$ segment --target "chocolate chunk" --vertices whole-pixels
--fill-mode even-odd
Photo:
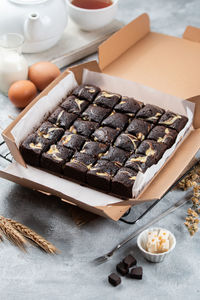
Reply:
[[[142,267],[138,267],[131,269],[131,270],[129,274],[131,278],[141,280],[143,275],[143,271]]]
[[[130,124],[127,129],[127,132],[131,134],[137,139],[141,141],[145,139],[145,138],[153,127],[153,125],[145,121],[138,119],[134,119]]]
[[[161,158],[166,149],[166,145],[165,144],[161,144],[153,140],[146,140],[142,142],[136,151],[136,154],[141,154],[152,157],[157,163],[160,158]]]
[[[36,134],[32,134],[26,138],[20,146],[20,148],[19,149],[25,162],[33,166],[39,167],[40,163],[40,158],[42,153],[48,149],[52,142],[51,140],[42,138]]]
[[[130,116],[132,117],[136,116],[134,115],[145,105],[141,102],[137,101],[133,98],[129,98],[129,97],[124,96],[120,99],[122,100],[114,107],[115,111],[125,113]]]
[[[84,99],[90,101],[88,102],[92,102],[96,96],[100,91],[100,88],[93,85],[87,84],[89,85],[85,84],[87,85],[81,85],[76,88],[73,92],[72,94],[81,99]]]
[[[140,143],[140,141],[132,135],[127,133],[121,133],[117,138],[114,145],[126,151],[133,152],[136,150]]]
[[[81,119],[77,119],[74,123],[70,128],[70,131],[75,134],[79,134],[84,136],[86,137],[90,137],[91,134],[99,127],[98,123],[89,121],[85,121]]]
[[[140,110],[138,112],[136,116],[138,118],[140,118],[155,124],[155,123],[159,122],[158,121],[165,111],[159,107],[158,107],[154,105],[147,104]]]
[[[157,141],[159,143],[164,144],[169,148],[173,145],[176,139],[177,135],[177,134],[176,130],[169,128],[164,127],[166,126],[155,126],[150,132],[147,138],[150,139]]]
[[[177,130],[175,131],[180,132],[185,126],[188,120],[188,118],[184,116],[176,114],[170,111],[167,111],[161,118],[158,124],[160,125],[164,125],[171,128]]]
[[[57,142],[63,134],[64,133],[64,129],[60,128],[55,125],[50,123],[51,122],[44,122],[39,128],[36,133],[37,133],[38,136],[44,139],[52,141],[51,142],[51,144],[53,144]]]
[[[114,286],[118,286],[121,282],[121,279],[117,274],[113,273],[109,275],[108,278],[109,283]]]
[[[123,150],[119,148],[115,147],[113,147],[111,146],[107,152],[103,155],[102,154],[101,159],[103,159],[111,161],[116,163],[121,166],[123,165],[126,160],[127,160],[130,155],[130,153]]]
[[[135,258],[131,255],[127,255],[129,256],[126,256],[123,260],[124,265],[128,268],[129,268],[137,264],[137,262]]]
[[[111,192],[117,195],[119,195],[126,198],[132,198],[132,188],[135,181],[137,175],[137,171],[127,168],[121,168],[117,173],[112,180]]]
[[[154,164],[156,163],[154,157],[150,156],[148,156],[140,154],[134,154],[126,161],[125,166],[125,167],[130,168],[138,172],[140,172],[139,171],[143,173],[150,167]]]
[[[96,141],[108,144],[112,143],[115,139],[119,133],[119,130],[108,127],[101,127],[95,131],[92,135],[93,139]]]
[[[89,141],[85,143],[81,151],[79,152],[84,153],[91,155],[95,157],[100,157],[105,153],[108,148],[108,146],[102,143],[95,142],[91,141]]]
[[[84,137],[77,134],[74,134],[68,131],[66,131],[64,135],[62,137],[58,144],[65,147],[75,150],[80,150],[82,146],[86,140]]]
[[[64,173],[67,177],[72,178],[78,181],[82,182],[86,182],[86,173],[92,166],[95,163],[96,159],[96,158],[90,155],[83,153],[79,153],[79,152],[75,154],[70,161],[71,162],[67,162],[64,167]]]
[[[121,262],[116,265],[116,269],[122,276],[126,276],[124,275],[128,274],[128,269],[124,263],[122,262]]]
[[[61,105],[61,107],[67,111],[68,113],[81,114],[84,110],[89,104],[90,103],[84,100],[79,99],[75,96],[71,95],[73,96],[69,96]]]
[[[65,161],[69,161],[73,154],[73,151],[64,147],[57,145],[53,144],[55,145],[51,145],[50,149],[46,152],[42,154],[41,161],[41,167],[45,168],[51,171],[59,173],[63,173],[62,172],[63,165],[67,162]]]
[[[103,119],[102,125],[107,126],[121,130],[123,130],[126,126],[128,124],[128,120],[129,120],[127,116],[124,114],[113,112],[112,111],[111,115],[109,115],[104,121]]]
[[[94,102],[94,103],[99,105],[103,107],[110,108],[112,108],[120,101],[121,97],[119,94],[112,93],[105,91],[103,91],[99,93]]]
[[[65,110],[61,108],[57,108],[50,116],[48,119],[48,121],[56,125],[56,126],[64,128],[64,129],[68,129],[70,126],[74,121],[77,117],[77,115],[70,113],[66,112]]]
[[[105,117],[107,117],[110,112],[110,109],[105,108],[98,106],[95,104],[91,105],[82,113],[82,116],[83,120],[92,121],[100,123]]]
[[[87,173],[86,178],[87,176],[87,182],[89,185],[102,190],[106,191],[110,191],[110,185],[112,177],[115,175],[119,168],[119,166],[115,163],[104,160],[99,160]]]

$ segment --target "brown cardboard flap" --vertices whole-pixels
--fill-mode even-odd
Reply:
[[[82,80],[82,76],[84,68],[85,69],[89,69],[91,71],[97,72],[101,72],[101,71],[98,64],[96,60],[92,60],[94,61],[87,62],[80,65],[76,65],[72,67],[71,66],[68,70],[73,72],[78,83],[81,84]]]
[[[183,38],[191,41],[200,43],[200,28],[198,28],[191,26],[187,26],[187,27],[183,35]]]
[[[200,86],[199,82],[200,74],[200,43],[195,43],[188,40],[162,34],[151,32],[148,33],[149,23],[147,14],[141,16],[126,26],[99,47],[99,53],[100,67],[103,72],[110,75],[119,77],[140,83],[147,86],[152,87],[165,93],[173,95],[178,97],[184,99],[200,95]],[[135,35],[136,30],[140,30],[136,39]]]
[[[63,195],[63,194],[40,184],[35,183],[26,179],[15,176],[7,173],[3,171],[0,171],[0,177],[6,179],[26,187],[49,195],[53,195],[58,197],[64,202],[65,202],[76,205],[81,208],[104,217],[109,218],[115,221],[119,220],[124,214],[131,206],[130,204],[124,205],[121,206],[123,207],[114,207],[114,210],[112,205],[101,207],[97,207],[91,206],[76,200],[76,199],[68,197],[69,196]]]
[[[4,139],[12,155],[15,160],[16,161],[23,166],[26,167],[26,164],[23,159],[21,155],[15,142],[14,138],[11,133],[12,132],[7,132],[7,130],[5,130],[2,134],[2,136]],[[5,133],[6,132],[8,133]]]
[[[140,40],[146,35],[149,33],[150,29],[150,24],[149,17],[147,14],[143,14],[137,18],[126,26],[124,27],[99,46],[99,65],[101,69],[102,70],[110,64],[115,60],[122,54],[125,52],[132,46]]]
[[[194,103],[195,103],[194,119],[193,124],[194,128],[200,128],[200,95],[198,96],[192,97],[186,100],[193,102]]]

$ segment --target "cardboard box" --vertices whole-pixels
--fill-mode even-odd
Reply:
[[[116,33],[99,47],[99,65],[94,61],[73,67],[63,73],[29,105],[3,133],[3,136],[12,154],[18,164],[12,164],[12,168],[16,171],[12,173],[7,169],[0,172],[0,176],[7,179],[31,188],[55,195],[59,197],[64,201],[70,202],[92,212],[117,221],[132,205],[160,198],[180,175],[199,149],[200,143],[200,121],[199,117],[200,111],[200,89],[199,83],[200,71],[200,44],[197,43],[199,34],[199,30],[191,27],[187,28],[184,35],[184,39],[167,36],[162,34],[154,33],[150,31],[149,19],[147,14],[143,14],[135,20]],[[73,72],[78,82],[81,83],[82,79],[82,73],[84,68],[97,72],[102,72],[140,83],[164,92],[184,99],[188,99],[195,104],[194,122],[193,124],[194,128],[176,151],[173,156],[155,177],[151,183],[137,199],[133,199],[103,206],[93,206],[82,202],[63,193],[19,176],[17,172],[21,167],[25,165],[11,132],[18,122],[34,104],[47,94],[64,78],[69,75],[69,71]],[[100,196],[105,197],[105,194],[98,192]]]

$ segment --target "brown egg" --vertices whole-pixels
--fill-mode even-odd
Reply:
[[[38,62],[40,63],[33,64],[29,69],[29,73],[28,75],[30,80],[36,85],[37,89],[41,91],[47,87],[55,78],[59,76],[61,72],[60,71],[58,67],[52,63],[48,62]]]
[[[8,96],[14,105],[19,108],[23,108],[25,107],[36,97],[37,93],[37,89],[36,87],[31,81],[27,80],[19,80],[21,81],[17,81],[11,85],[8,92]]]

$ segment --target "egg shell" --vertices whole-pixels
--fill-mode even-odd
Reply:
[[[59,76],[61,72],[60,71],[58,67],[54,64],[50,62],[38,62],[40,63],[33,64],[29,69],[28,77],[35,85],[39,91],[41,91],[45,89],[53,80]]]
[[[11,101],[15,106],[19,108],[23,108],[25,107],[36,97],[37,93],[37,89],[36,87],[31,81],[27,80],[21,80],[13,83],[9,89],[8,94],[8,96]]]

